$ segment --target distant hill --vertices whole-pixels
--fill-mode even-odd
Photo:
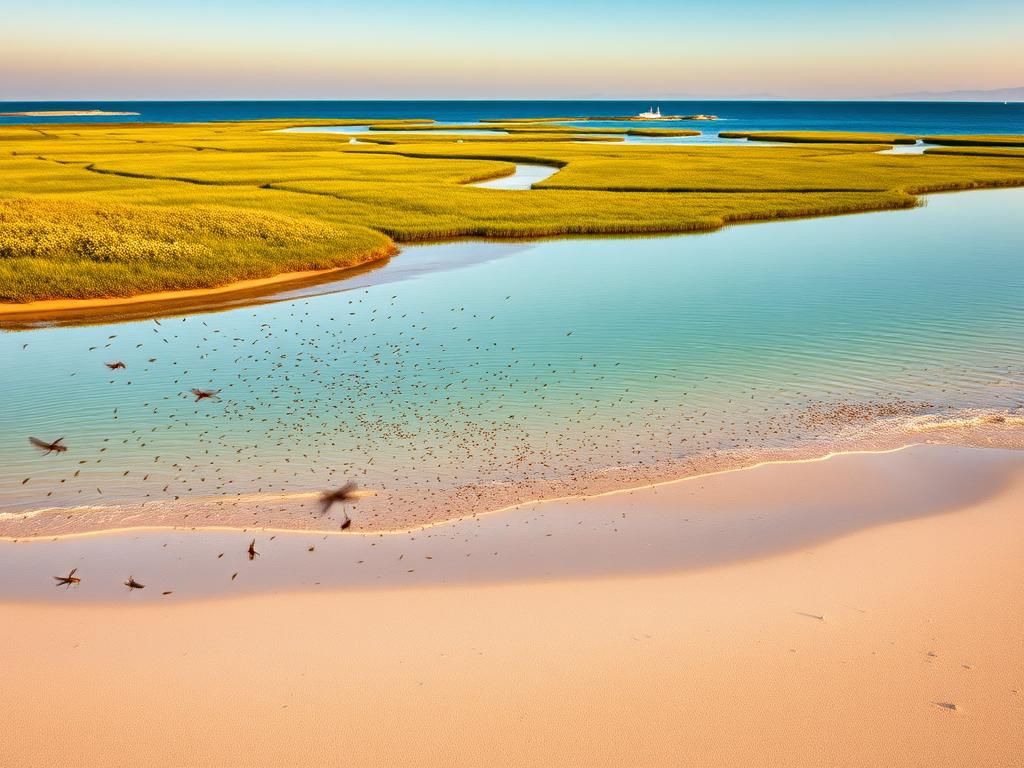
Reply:
[[[947,101],[989,101],[1000,102],[1004,101],[1017,102],[1024,102],[1024,87],[1015,87],[985,90],[961,90],[937,92],[916,92],[895,94],[887,98],[894,100]]]

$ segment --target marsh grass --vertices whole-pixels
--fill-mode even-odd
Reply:
[[[991,157],[1009,157],[1024,158],[1024,146],[987,147],[979,146],[937,146],[937,147],[925,149],[925,154],[932,155],[986,156]]]
[[[765,132],[723,131],[718,134],[721,138],[741,139],[787,143],[884,144],[913,144],[920,141],[926,144],[953,146],[1024,147],[1024,135],[915,135],[853,132],[823,132],[799,131]]]
[[[564,235],[692,232],[715,229],[728,223],[911,207],[919,191],[1024,184],[1024,166],[1017,156],[986,157],[948,154],[895,156],[873,154],[880,144],[815,144],[780,147],[695,147],[591,142],[572,131],[515,131],[506,136],[437,136],[409,130],[375,131],[371,143],[349,144],[345,135],[282,133],[279,129],[316,121],[264,121],[192,125],[50,125],[42,132],[22,127],[0,127],[0,300],[21,302],[47,298],[119,297],[162,290],[204,288],[291,271],[352,266],[391,254],[395,243],[463,237],[534,237]],[[466,183],[510,174],[514,163],[545,163],[561,170],[531,191],[480,189]]]
[[[1002,147],[1024,147],[1024,136],[1018,135],[966,135],[962,136],[921,136],[922,141],[927,144],[947,146],[979,146]]]
[[[635,128],[626,130],[627,135],[651,137],[680,137],[697,136],[701,135],[701,131],[697,130],[687,129],[657,128]]]
[[[723,138],[746,139],[750,141],[766,141],[784,143],[849,143],[872,144],[915,144],[918,137],[901,134],[846,132],[784,131],[776,132],[759,132],[721,131],[718,135]]]
[[[366,260],[367,252],[386,256],[394,250],[387,239],[367,229],[330,227],[313,219],[213,206],[144,206],[121,203],[89,203],[72,200],[33,198],[0,201],[0,301],[22,301],[44,298],[77,298],[85,295],[118,297],[150,292],[208,287],[213,284],[271,276],[283,272],[351,266]]]

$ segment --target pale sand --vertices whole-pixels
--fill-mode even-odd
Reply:
[[[0,603],[4,635],[3,683],[0,687],[0,765],[153,766],[408,765],[421,766],[1018,766],[1024,764],[1024,472],[1019,465],[985,496],[946,514],[892,523],[775,556],[665,575],[296,593],[275,593],[229,599],[131,604],[136,595],[123,594],[114,602]],[[780,474],[776,496],[798,499],[843,468],[862,473],[861,456],[800,465],[801,483]],[[727,477],[733,499],[764,491],[766,469]],[[863,489],[900,482],[900,473],[881,468],[860,479]],[[690,497],[703,490],[680,483]]]

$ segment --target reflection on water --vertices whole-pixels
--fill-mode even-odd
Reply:
[[[469,185],[484,188],[510,190],[528,190],[536,183],[548,178],[558,171],[558,167],[536,164],[516,164],[514,174],[481,182],[477,182]]]
[[[922,154],[928,149],[933,147],[933,145],[928,145],[919,141],[912,144],[895,144],[890,148],[879,152],[878,154],[888,154],[909,155]]]
[[[465,243],[411,248],[353,290],[210,314],[84,327],[48,328],[0,335],[1,379],[7,406],[0,415],[0,509],[11,512],[57,507],[203,500],[189,524],[217,521],[224,499],[263,493],[265,504],[230,512],[260,522],[272,507],[305,526],[317,505],[306,495],[351,477],[381,493],[361,508],[367,526],[404,523],[485,505],[511,494],[526,481],[572,486],[618,467],[640,476],[650,467],[739,452],[753,455],[804,445],[831,446],[843,430],[965,408],[1016,410],[1024,393],[1024,266],[1017,220],[1024,209],[1024,190],[1002,190],[932,197],[927,207],[906,211],[733,227],[711,234],[662,238],[556,240],[514,245]],[[66,438],[68,453],[44,456],[28,446],[27,437]],[[193,402],[192,387],[221,389],[221,401]],[[124,360],[126,370],[109,371],[103,363]]]

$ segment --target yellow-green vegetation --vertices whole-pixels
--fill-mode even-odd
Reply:
[[[460,132],[485,130],[490,131],[498,131],[510,134],[576,134],[583,135],[592,134],[607,135],[664,136],[675,137],[696,136],[701,134],[699,130],[670,128],[633,128],[578,126],[560,124],[537,120],[525,120],[501,122],[492,120],[482,124],[453,124],[447,125],[425,124],[369,124],[369,131],[442,132],[456,134]]]
[[[922,141],[927,144],[950,146],[991,146],[1014,147],[1024,147],[1024,136],[1020,135],[964,135],[936,136],[921,136]]]
[[[369,229],[332,227],[308,217],[299,218],[267,212],[208,205],[164,207],[114,203],[92,203],[74,199],[21,198],[0,200],[0,282],[5,298],[41,297],[63,298],[87,295],[122,296],[129,285],[132,293],[198,288],[285,271],[320,269],[364,261],[367,250],[384,256],[394,251],[387,239]]]
[[[1024,175],[1024,167],[1008,168],[1006,162],[987,163],[979,162],[967,169],[959,158],[943,157],[928,158],[925,162],[913,162],[920,157],[876,153],[883,145],[815,145],[811,147],[758,147],[744,148],[708,146],[684,150],[686,162],[666,163],[656,158],[637,158],[632,163],[633,171],[628,177],[615,171],[622,158],[613,155],[578,159],[536,187],[546,189],[610,189],[619,191],[702,192],[841,192],[898,190],[912,194],[1019,183]]]
[[[1003,157],[1013,157],[1024,158],[1024,147],[998,147],[968,146],[946,147],[941,146],[925,149],[925,154],[934,155],[957,155]]]
[[[462,132],[474,132],[483,130],[513,134],[618,134],[623,135],[628,133],[627,129],[617,128],[580,127],[545,123],[489,123],[485,125],[477,124],[438,125],[402,125],[372,124],[368,127],[371,131],[440,132],[456,134]]]
[[[431,134],[420,132],[415,135],[415,142],[420,143],[437,143],[444,144],[459,143],[470,138],[476,144],[494,141],[504,143],[519,141],[526,142],[584,142],[589,141],[603,143],[622,141],[627,132],[615,135],[605,134],[568,134],[561,132],[533,131],[535,132],[503,133],[494,135],[472,134],[461,134],[454,132]],[[353,137],[360,143],[387,144],[403,143],[410,140],[409,135],[395,132],[356,133]]]
[[[719,133],[720,138],[742,139],[786,143],[880,144],[914,144],[920,141],[925,144],[948,146],[1024,147],[1024,135],[916,135],[850,132],[822,132],[800,131],[764,132],[724,131]]]
[[[844,143],[867,144],[915,144],[918,137],[899,134],[849,132],[782,131],[776,132],[760,132],[722,131],[718,135],[723,138],[746,139],[752,141],[765,141],[783,143]]]
[[[346,267],[379,258],[393,251],[394,243],[462,237],[534,237],[569,234],[669,233],[711,230],[729,223],[915,206],[914,192],[1024,184],[1024,165],[1017,156],[879,155],[875,143],[747,148],[587,142],[573,132],[449,136],[398,130],[358,134],[360,144],[350,144],[348,135],[282,132],[286,126],[335,125],[340,121],[291,120],[187,125],[98,124],[0,128],[0,301],[19,302],[50,298],[120,297],[161,290],[211,287],[293,271]],[[466,184],[512,173],[515,163],[543,163],[562,169],[531,191],[484,189]]]
[[[699,130],[684,129],[655,128],[636,128],[626,130],[627,135],[654,137],[674,137],[697,136],[702,134]]]

